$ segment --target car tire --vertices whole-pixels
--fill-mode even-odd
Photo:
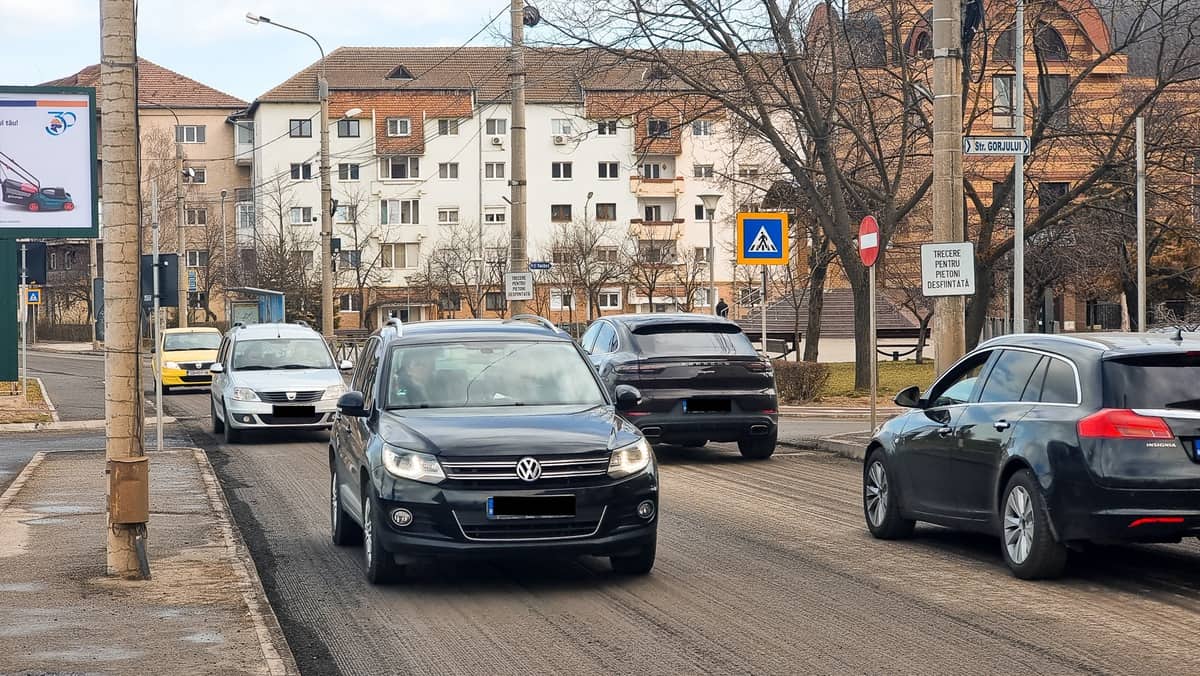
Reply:
[[[232,420],[227,419],[224,424],[225,440],[226,444],[234,444],[243,441],[245,435],[243,430],[238,429],[233,425]],[[229,416],[227,406],[223,406],[223,410],[226,412],[226,416]]]
[[[1028,580],[1054,578],[1061,575],[1067,563],[1068,549],[1056,540],[1050,528],[1049,516],[1034,474],[1026,468],[1015,473],[1007,483],[1000,502],[1001,548],[1005,562],[1016,577]]]
[[[348,517],[342,505],[338,488],[340,484],[339,477],[335,466],[330,469],[331,480],[330,507],[331,531],[331,538],[334,545],[345,547],[363,544],[363,531],[361,527]]]
[[[165,396],[169,394],[172,386],[164,385],[161,386],[161,388],[162,394]]]
[[[367,581],[374,585],[384,585],[396,582],[403,576],[404,567],[396,563],[394,556],[383,547],[376,533],[387,527],[382,523],[373,489],[368,486],[363,498],[363,521],[364,571]]]
[[[653,569],[656,557],[656,541],[642,547],[636,554],[621,556],[610,556],[610,563],[614,572],[623,575],[646,575]]]
[[[875,538],[887,540],[909,538],[915,530],[915,520],[907,519],[902,516],[896,489],[898,485],[890,468],[886,453],[881,449],[876,449],[871,455],[864,467],[863,478],[863,500],[864,516],[868,529]]]
[[[770,458],[775,451],[777,440],[777,430],[773,430],[769,435],[762,437],[751,437],[742,439],[738,441],[738,445],[739,451],[744,458],[754,460],[764,460]]]
[[[225,429],[225,425],[218,417],[215,408],[215,400],[210,396],[211,431],[215,435],[223,434]]]

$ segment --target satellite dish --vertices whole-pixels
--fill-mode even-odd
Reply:
[[[524,8],[523,19],[523,24],[528,27],[533,27],[539,24],[541,19],[540,11],[536,8],[527,4]]]

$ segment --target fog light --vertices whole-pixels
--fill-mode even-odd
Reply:
[[[412,523],[413,519],[412,513],[408,509],[399,508],[391,511],[391,518],[394,524],[399,527],[406,527]]]
[[[636,511],[639,517],[647,520],[653,517],[655,513],[655,506],[653,502],[647,499],[639,504]]]
[[[240,420],[244,423],[253,424],[254,422],[254,417],[251,415],[243,415]]]

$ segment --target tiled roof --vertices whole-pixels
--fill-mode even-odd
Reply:
[[[246,102],[144,59],[138,58],[138,93],[140,106],[161,106],[183,108],[204,108],[241,109],[246,107]],[[48,82],[42,86],[72,86],[99,87],[100,79],[100,66],[96,64],[87,67],[69,76]]]

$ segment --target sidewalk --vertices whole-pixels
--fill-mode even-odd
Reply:
[[[825,418],[860,418],[867,419],[870,415],[870,410],[868,406],[856,407],[828,407],[813,405],[780,405],[779,411],[781,415],[792,417]],[[880,421],[886,420],[901,413],[904,409],[889,404],[885,406],[881,405],[877,406],[877,416]]]
[[[82,342],[78,343],[66,342],[41,341],[30,344],[30,351],[36,351],[74,354],[103,355],[103,343],[100,351],[94,350],[91,342]]]
[[[150,455],[152,488],[148,546],[152,581],[127,581],[105,577],[105,481],[103,453],[87,452],[39,453],[0,498],[0,672],[160,674],[297,674],[297,669],[243,542],[231,525],[225,501],[205,455],[199,450],[176,449]]]

